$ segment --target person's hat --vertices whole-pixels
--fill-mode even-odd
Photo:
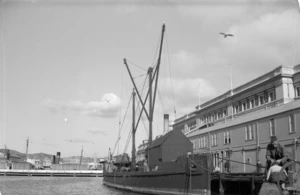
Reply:
[[[270,137],[270,138],[272,142],[279,140],[276,138],[278,137],[274,135]]]

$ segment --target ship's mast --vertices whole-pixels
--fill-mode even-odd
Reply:
[[[158,60],[154,72],[152,67],[151,66],[148,70],[149,80],[149,88],[145,98],[144,101],[143,101],[141,96],[137,88],[137,87],[127,63],[127,61],[124,57],[124,63],[126,67],[135,90],[139,100],[142,106],[142,109],[140,113],[134,129],[137,129],[142,113],[144,112],[149,122],[149,140],[148,142],[150,146],[152,142],[153,116],[155,104],[156,95],[157,87],[158,80],[159,70],[161,59],[162,47],[165,29],[165,24],[163,24],[160,44]],[[149,110],[147,111],[146,107],[146,103],[149,96]],[[154,87],[154,92],[153,89],[153,85]]]
[[[159,70],[161,59],[162,47],[165,29],[165,24],[163,24],[162,29],[160,44],[158,60],[154,70],[151,66],[148,70],[149,82],[149,87],[148,91],[144,100],[143,101],[141,95],[139,92],[130,70],[127,63],[127,61],[124,57],[124,63],[126,67],[133,85],[134,86],[133,95],[133,111],[132,132],[132,165],[133,169],[134,169],[136,165],[135,158],[135,136],[136,130],[138,127],[140,119],[141,119],[142,113],[146,113],[145,114],[149,122],[149,139],[148,143],[150,147],[152,142],[153,120],[153,116],[155,104],[156,95],[158,80]],[[142,106],[139,116],[137,121],[135,121],[135,109],[134,105],[135,100],[135,96],[136,94]],[[149,105],[149,110],[146,109],[146,103],[148,99],[149,96],[148,107]],[[153,89],[154,86],[154,91]]]
[[[153,83],[152,77],[153,69],[151,66],[148,70],[149,80],[149,140],[148,142],[150,146],[152,142],[152,132],[153,116],[153,112],[154,108],[152,104],[152,95],[153,97],[152,92],[152,81]]]
[[[158,79],[160,66],[162,49],[164,36],[165,28],[165,24],[163,24],[162,28],[161,39],[160,43],[159,54],[155,71],[153,77],[153,78],[152,77],[152,70],[150,67],[149,70],[151,69],[151,71],[147,71],[150,72],[148,77],[152,78],[152,80],[151,84],[150,82],[149,84],[150,98],[149,98],[150,112],[149,129],[149,145],[151,145],[152,141],[152,131],[153,116],[155,104],[157,87],[158,83]],[[155,79],[155,86],[153,96],[152,98],[152,84],[153,80]],[[153,98],[153,102],[152,100]]]
[[[134,89],[133,88],[132,97],[132,110],[133,108],[132,115],[132,169],[134,170],[136,166],[135,151],[136,153],[135,142],[135,135],[136,131],[135,126],[135,96],[136,94]]]

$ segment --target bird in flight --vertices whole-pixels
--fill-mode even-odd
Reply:
[[[104,99],[109,103],[111,99],[106,100],[108,99]]]
[[[235,36],[232,34],[221,33],[223,32],[219,33],[224,36],[225,39],[227,36]]]

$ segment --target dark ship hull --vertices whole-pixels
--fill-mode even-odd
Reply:
[[[109,172],[105,171],[104,174],[103,184],[110,187],[114,187],[119,189],[142,193],[149,194],[170,194],[174,195],[185,194],[211,194],[210,189],[211,166],[210,159],[208,155],[195,155],[188,157],[179,157],[176,161],[172,162],[162,162],[160,166],[157,167],[157,170],[153,171],[145,172],[141,171],[119,172],[120,171]]]

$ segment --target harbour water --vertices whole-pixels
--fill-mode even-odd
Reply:
[[[103,186],[102,183],[103,177],[30,177],[8,176],[0,177],[0,189],[1,195],[64,195],[68,194],[73,195],[140,195],[136,193],[125,192]]]

